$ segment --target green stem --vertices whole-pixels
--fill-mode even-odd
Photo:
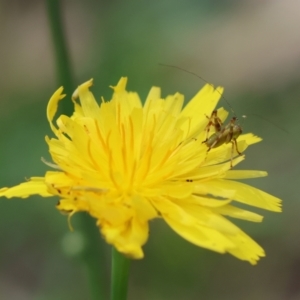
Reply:
[[[101,243],[101,239],[99,230],[96,225],[95,219],[91,218],[88,214],[82,213],[78,216],[80,218],[79,222],[86,239],[86,244],[84,250],[81,255],[81,261],[83,262],[88,280],[91,299],[99,300],[100,299],[107,299],[108,292],[103,286],[107,286],[106,265],[104,264],[105,260],[106,253],[104,252],[104,248]]]
[[[49,23],[51,31],[55,57],[57,78],[59,84],[64,86],[64,90],[67,95],[71,95],[74,90],[73,77],[71,67],[70,54],[69,56],[65,34],[63,24],[63,20],[61,10],[61,3],[64,1],[58,0],[46,0],[48,15]]]
[[[85,248],[81,254],[81,259],[87,272],[91,294],[91,299],[99,300],[100,299],[107,299],[103,286],[105,285],[105,267],[103,263],[105,255],[104,250],[100,243],[100,234],[94,219],[83,213],[79,215],[82,230],[87,242]],[[53,42],[56,64],[57,77],[59,85],[64,85],[64,92],[70,97],[75,88],[73,81],[73,77],[71,69],[70,57],[68,51],[66,39],[64,32],[61,10],[61,0],[46,0],[50,28]],[[68,114],[72,112],[73,105],[71,101],[62,101],[63,114]]]
[[[120,253],[113,247],[112,252],[112,265],[111,286],[111,300],[126,300],[127,298],[128,279],[129,275],[129,270],[130,260]]]

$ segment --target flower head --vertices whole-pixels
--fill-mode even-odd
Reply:
[[[113,88],[113,95],[110,101],[101,100],[99,105],[90,91],[92,80],[80,85],[73,95],[74,112],[71,117],[62,114],[53,124],[59,101],[64,97],[63,88],[59,88],[50,99],[47,110],[47,117],[55,138],[46,138],[53,163],[46,163],[55,169],[47,172],[43,177],[32,177],[29,181],[11,188],[1,188],[0,196],[25,198],[36,193],[44,197],[57,196],[61,199],[56,207],[63,212],[67,212],[70,216],[79,211],[85,211],[95,218],[105,240],[119,251],[133,258],[138,259],[144,257],[142,247],[148,239],[149,221],[155,218],[163,218],[170,227],[182,237],[194,244],[221,253],[229,253],[254,265],[259,258],[264,255],[264,250],[239,228],[226,218],[227,216],[260,223],[262,216],[244,209],[234,206],[236,202],[276,212],[280,211],[280,200],[262,191],[234,180],[265,176],[267,172],[232,170],[231,164],[236,165],[245,158],[235,151],[232,158],[232,148],[231,143],[219,145],[209,151],[206,142],[208,117],[215,108],[222,92],[222,88],[215,89],[209,84],[205,85],[191,101],[183,108],[184,96],[178,93],[161,99],[160,87],[152,87],[143,106],[137,93],[126,91],[127,78],[122,78]],[[262,140],[252,134],[243,134],[237,138],[237,147],[241,153],[249,146]],[[228,113],[223,109],[218,109],[218,116],[223,122]]]

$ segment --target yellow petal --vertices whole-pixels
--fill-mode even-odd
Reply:
[[[243,134],[239,136],[238,140],[240,141],[244,141],[249,145],[260,142],[261,140],[262,142],[262,138],[259,137],[251,133],[247,133],[249,134]]]
[[[253,178],[264,177],[268,175],[268,173],[264,171],[248,170],[228,170],[225,175],[224,178],[229,179],[248,179]]]
[[[281,212],[281,201],[280,199],[262,191],[245,184],[239,182],[227,180],[217,179],[206,182],[206,187],[209,188],[212,195],[218,189],[220,194],[222,190],[234,190],[235,192],[234,200],[246,204],[257,207],[276,212]]]
[[[75,212],[82,211],[89,211],[89,206],[87,202],[82,200],[61,199],[57,205],[56,206],[57,209],[64,213],[70,214],[74,214]]]
[[[214,212],[219,213],[223,215],[228,216],[234,218],[250,221],[255,222],[261,222],[263,219],[264,218],[260,215],[234,206],[232,205],[227,205],[220,207],[216,207],[214,210]]]
[[[165,110],[167,114],[174,116],[179,116],[181,112],[184,101],[184,97],[182,94],[178,93],[175,93],[177,94],[171,96],[167,96],[165,100],[165,106],[164,110]]]
[[[47,118],[51,128],[53,132],[57,135],[57,130],[53,124],[52,121],[57,111],[58,107],[58,102],[64,98],[66,96],[62,94],[63,90],[63,87],[60,87],[51,97],[48,104],[47,109]]]
[[[47,197],[54,196],[48,192],[48,189],[46,183],[45,185],[44,177],[31,177],[30,181],[22,183],[16,186],[9,188],[4,188],[0,189],[0,197],[3,196],[10,198],[15,197],[26,198],[32,195],[39,195],[43,197]]]
[[[189,241],[196,245],[212,250],[223,253],[229,248],[234,247],[234,246],[223,234],[216,230],[203,225],[202,220],[198,222],[197,218],[194,217],[179,206],[166,199],[162,201],[153,201],[153,204],[156,208],[161,214],[164,219],[172,229],[184,238]]]
[[[234,247],[234,244],[228,239],[216,230],[211,229],[204,226],[201,226],[196,223],[192,225],[184,224],[179,221],[172,218],[167,215],[163,215],[163,217],[166,222],[175,232],[188,241],[198,246],[221,253],[224,253],[230,249]]]
[[[140,220],[147,221],[152,219],[158,216],[157,212],[148,200],[144,198],[137,195],[136,195],[132,197],[132,203],[137,216]]]
[[[128,79],[126,78],[128,77],[121,77],[121,78],[116,86],[110,86],[114,91],[115,93],[119,93],[125,91],[126,91],[126,87]]]
[[[228,236],[228,237],[236,246],[237,247],[228,250],[229,253],[233,255],[242,260],[248,261],[253,265],[255,265],[260,258],[265,256],[265,253],[262,247],[260,246],[253,240],[247,235],[241,231],[238,235],[232,236]]]
[[[79,96],[83,114],[86,117],[90,117],[94,119],[100,118],[99,117],[99,115],[100,111],[99,106],[94,96],[89,90],[93,83],[93,79],[90,79],[90,80],[79,86],[78,87],[73,94],[72,98],[75,99]]]
[[[108,243],[114,245],[118,251],[131,258],[138,259],[143,258],[144,254],[141,247],[144,245],[148,238],[148,231],[149,233],[148,223],[139,221],[137,218],[133,218],[132,220],[119,226],[111,226],[107,223],[101,223],[101,232],[105,238]]]
[[[187,134],[189,130],[189,136],[194,135],[199,129],[203,131],[208,122],[206,116],[210,116],[212,112],[216,106],[220,98],[224,88],[218,87],[216,90],[211,84],[206,84],[188,103],[184,108],[181,113],[181,117],[185,117],[190,118],[191,122],[189,127],[187,126],[184,128]]]

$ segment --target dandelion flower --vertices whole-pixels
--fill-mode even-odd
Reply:
[[[220,98],[222,88],[215,89],[207,83],[184,108],[184,96],[178,93],[162,98],[160,88],[152,87],[143,106],[137,93],[126,91],[127,78],[121,78],[117,85],[113,87],[112,99],[98,104],[89,89],[92,85],[92,80],[84,83],[77,88],[73,95],[74,112],[71,117],[61,115],[53,122],[59,103],[64,97],[62,86],[52,95],[47,108],[47,117],[55,138],[45,137],[53,163],[45,163],[54,169],[45,173],[44,177],[33,177],[28,181],[13,187],[0,189],[0,196],[25,198],[36,193],[44,197],[56,196],[60,198],[57,209],[70,215],[84,210],[97,220],[97,225],[107,243],[111,244],[120,252],[132,258],[139,259],[144,256],[142,246],[147,242],[149,231],[149,221],[156,218],[162,218],[176,232],[182,237],[195,245],[221,253],[229,253],[238,258],[254,264],[264,255],[264,250],[237,226],[226,218],[230,217],[255,222],[262,222],[262,216],[234,205],[239,203],[276,212],[280,211],[280,199],[236,180],[241,179],[267,176],[265,171],[253,171],[231,170],[231,162],[234,166],[245,158],[235,152],[233,160],[231,143],[209,150],[204,141],[206,137],[207,116],[214,110]],[[238,149],[241,153],[250,145],[262,140],[252,134],[241,134],[237,140]],[[218,115],[223,122],[227,115],[225,109],[218,109]]]

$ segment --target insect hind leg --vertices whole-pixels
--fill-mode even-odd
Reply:
[[[232,168],[233,166],[232,162],[233,162],[234,151],[234,147],[236,151],[239,155],[243,155],[242,154],[238,149],[237,141],[236,138],[232,138],[231,141],[232,145],[231,152],[230,167]]]
[[[222,126],[223,124],[221,120],[218,116],[217,114],[217,110],[214,110],[209,118],[206,114],[206,117],[209,121],[205,128],[206,134],[206,139],[202,142],[205,143],[209,138],[209,134],[211,127],[214,127],[215,131],[216,132],[220,132],[222,130]]]

